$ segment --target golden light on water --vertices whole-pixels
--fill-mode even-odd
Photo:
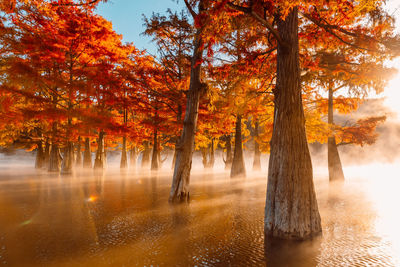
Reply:
[[[91,196],[87,199],[87,202],[95,202],[98,198],[99,197],[93,195]]]

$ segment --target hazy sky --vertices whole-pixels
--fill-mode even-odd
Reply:
[[[144,31],[143,22],[143,14],[150,18],[153,12],[163,14],[169,8],[173,10],[176,10],[183,6],[183,0],[179,0],[178,4],[176,0],[109,0],[108,2],[99,4],[96,12],[101,15],[113,23],[114,30],[118,33],[123,35],[124,39],[123,40],[127,42],[133,42],[136,47],[140,49],[147,49],[151,54],[155,54],[156,50],[154,45],[150,42],[151,38],[139,35]]]

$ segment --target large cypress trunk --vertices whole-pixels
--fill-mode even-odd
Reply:
[[[151,150],[149,146],[149,141],[146,141],[142,144],[144,145],[144,149],[142,153],[141,168],[147,168],[149,166],[150,162],[150,158]]]
[[[75,166],[81,166],[82,164],[82,155],[81,142],[81,138],[79,135],[78,139],[77,144],[76,148],[77,147],[76,157],[75,162]]]
[[[255,123],[254,138],[254,154],[253,165],[253,169],[254,171],[258,171],[261,170],[261,156],[260,147],[258,142],[259,132],[259,124],[257,119]]]
[[[170,202],[178,201],[177,202],[189,200],[189,188],[190,174],[192,162],[192,157],[194,149],[194,144],[195,132],[197,123],[199,102],[200,96],[204,90],[204,86],[201,82],[201,63],[203,56],[203,40],[201,36],[204,27],[197,29],[194,40],[193,51],[193,55],[191,61],[191,73],[189,89],[187,95],[187,102],[185,115],[181,137],[176,148],[177,153],[173,177],[169,199]],[[199,7],[199,15],[202,15],[205,10],[203,0],[200,0]]]
[[[64,150],[64,153],[62,161],[61,172],[63,174],[71,174],[72,172],[74,160],[74,150],[73,143],[69,141],[68,141],[66,146]]]
[[[49,160],[49,166],[48,171],[51,172],[59,172],[62,158],[58,145],[53,143],[51,147],[51,150]]]
[[[230,176],[232,177],[245,176],[246,174],[244,160],[243,156],[242,139],[242,133],[241,129],[242,119],[241,115],[237,115],[235,130],[235,143],[233,159],[232,163]]]
[[[105,158],[104,139],[104,134],[106,134],[102,131],[100,131],[98,141],[98,151],[97,149],[94,165],[94,169],[99,170],[103,169],[105,166]]]
[[[37,146],[37,151],[35,163],[35,168],[38,169],[42,168],[44,166],[45,160],[45,155],[43,149],[42,141],[38,141]]]
[[[153,135],[153,148],[152,153],[151,166],[151,170],[158,170],[159,168],[160,161],[159,156],[160,155],[159,152],[158,142],[157,135],[157,131],[155,128]]]
[[[343,181],[344,179],[344,175],[340,158],[334,134],[332,133],[328,138],[328,160],[329,180],[330,182],[337,181]],[[328,104],[328,124],[332,127],[334,123],[333,116],[333,91],[331,85],[329,89]]]
[[[122,148],[121,157],[120,168],[123,169],[127,168],[127,149],[126,142],[126,138],[125,136],[123,137]]]
[[[85,149],[83,159],[83,167],[86,168],[92,168],[91,147],[90,149],[90,140],[87,136],[85,139]]]
[[[230,170],[232,165],[233,156],[232,155],[231,134],[230,136],[230,134],[226,136],[226,160],[224,160],[225,164],[225,170]]]
[[[274,127],[271,142],[271,152],[269,162],[268,181],[264,223],[266,235],[288,239],[306,239],[321,233],[321,223],[313,181],[312,165],[305,132],[305,121],[301,95],[299,61],[298,24],[298,8],[294,8],[284,20],[277,18],[278,31],[283,42],[278,44],[277,65],[277,76],[276,87],[274,91],[275,100]]]
[[[130,167],[131,169],[136,168],[137,157],[137,153],[135,145],[134,147],[133,145],[130,151]]]

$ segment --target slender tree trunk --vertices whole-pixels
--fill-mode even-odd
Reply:
[[[99,134],[98,143],[98,151],[97,149],[94,165],[94,169],[99,170],[104,168],[105,166],[105,158],[104,139],[104,135],[105,133],[101,130]]]
[[[141,168],[147,168],[149,166],[150,162],[150,155],[151,151],[149,147],[149,141],[144,141],[144,149],[142,153],[142,154]]]
[[[177,136],[176,139],[174,151],[173,158],[171,166],[172,169],[174,169],[176,161],[177,152],[177,148],[179,141],[179,136]],[[178,110],[177,119],[177,123],[180,124],[182,123],[182,107],[179,103],[178,105]]]
[[[48,171],[51,172],[59,172],[62,158],[58,145],[53,143],[51,146],[51,149],[49,161],[49,167]]]
[[[38,169],[43,168],[45,161],[45,155],[43,149],[42,141],[38,141],[37,146],[37,150],[35,164],[35,168]]]
[[[226,136],[226,155],[225,166],[225,170],[229,170],[231,169],[233,157],[232,152],[231,136],[230,134]]]
[[[82,166],[82,155],[81,142],[81,138],[79,135],[77,143],[77,150],[75,162],[75,166]]]
[[[133,145],[130,151],[130,167],[131,169],[136,168],[137,157],[137,153],[135,145],[134,147]]]
[[[300,80],[298,30],[298,11],[296,6],[284,20],[277,18],[278,32],[284,43],[278,43],[276,88],[274,90],[275,101],[274,125],[271,143],[271,150],[269,164],[268,179],[264,227],[265,225],[265,235],[288,239],[307,239],[321,233],[321,222],[314,188],[312,166],[305,131],[305,121],[302,103]]]
[[[158,142],[157,137],[157,131],[155,128],[153,135],[153,147],[151,163],[151,170],[157,170],[159,169],[159,165],[160,161],[159,156]]]
[[[201,63],[203,56],[203,41],[201,35],[203,28],[198,28],[195,35],[193,47],[193,55],[191,61],[191,73],[189,89],[187,95],[187,102],[183,128],[182,134],[179,142],[177,148],[176,164],[175,165],[169,200],[171,202],[178,201],[176,202],[187,201],[189,198],[189,188],[190,174],[192,163],[192,157],[194,149],[194,140],[196,127],[197,123],[199,102],[200,96],[204,90],[205,85],[201,83]],[[204,5],[204,1],[200,0],[199,7],[199,15],[202,15],[205,10]]]
[[[123,137],[122,148],[121,157],[120,168],[123,169],[127,168],[127,149],[126,142],[126,138],[125,136]]]
[[[253,169],[254,171],[258,171],[261,170],[261,159],[260,161],[261,154],[258,141],[259,133],[259,123],[257,119],[255,123],[254,140],[254,154],[253,165]]]
[[[242,119],[241,115],[237,115],[235,135],[235,141],[234,154],[232,163],[230,176],[232,177],[245,176],[246,174],[244,160],[243,156],[242,139],[241,123]]]
[[[328,160],[329,180],[330,182],[335,181],[343,181],[344,179],[344,175],[340,158],[335,138],[335,135],[332,133],[328,138]],[[331,84],[329,89],[328,108],[328,124],[332,127],[334,123],[333,116],[333,90],[331,86]]]
[[[92,168],[91,147],[90,149],[90,140],[87,136],[85,139],[85,149],[83,159],[83,167],[86,168]]]

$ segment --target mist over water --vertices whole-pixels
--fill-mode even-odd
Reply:
[[[268,157],[262,157],[263,171],[251,173],[252,153],[246,153],[247,178],[229,179],[229,172],[224,172],[220,152],[216,153],[216,168],[212,171],[203,169],[199,155],[195,155],[191,180],[191,200],[189,204],[175,205],[167,204],[172,174],[170,161],[164,162],[162,171],[156,172],[133,170],[120,171],[118,167],[119,156],[109,154],[108,167],[103,173],[95,173],[91,170],[77,169],[74,175],[66,176],[34,170],[34,153],[22,153],[0,158],[0,263],[12,266],[148,266],[152,265],[169,266],[225,266],[230,265],[253,266],[396,266],[400,265],[400,222],[397,213],[400,196],[397,192],[400,183],[396,174],[400,172],[397,164],[383,161],[379,163],[347,164],[347,160],[342,160],[346,177],[345,183],[340,185],[328,185],[326,158],[324,149],[315,151],[311,148],[314,166],[314,177],[323,228],[323,235],[310,242],[296,243],[264,239],[263,226]],[[342,159],[351,156],[342,155]]]

